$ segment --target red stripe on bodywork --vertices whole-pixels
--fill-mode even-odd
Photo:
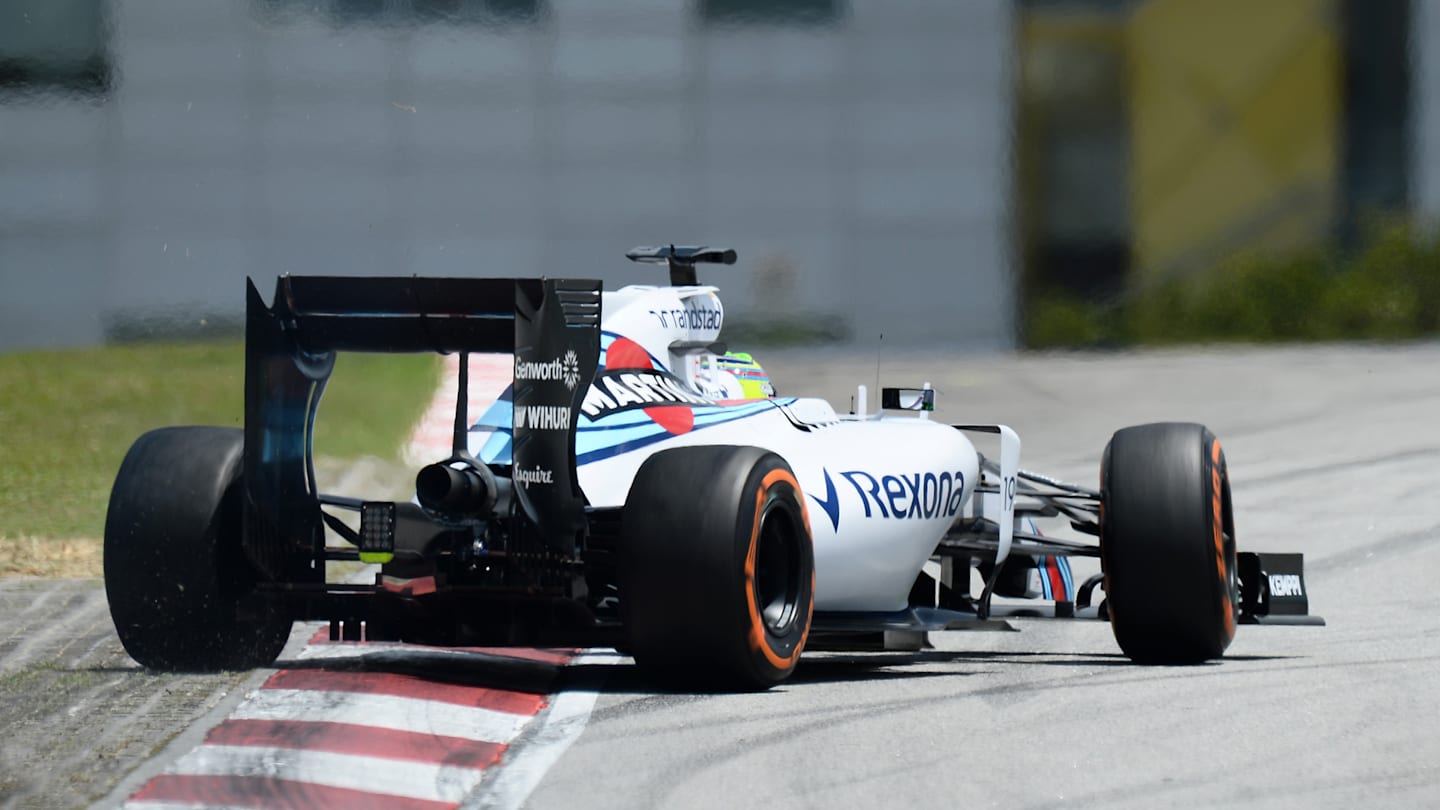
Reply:
[[[259,776],[203,775],[163,774],[155,778],[130,798],[137,801],[143,800],[242,807],[265,808],[269,810],[309,810],[320,807],[343,808],[347,810],[446,810],[457,807],[457,803],[417,799]]]
[[[393,696],[433,701],[523,715],[535,715],[546,703],[544,695],[433,681],[410,675],[394,673],[327,670],[280,670],[270,677],[262,688],[345,692]]]
[[[356,724],[291,720],[265,720],[231,719],[210,730],[205,743],[213,745],[250,746],[329,752],[341,754],[432,763],[475,769],[488,767],[498,761],[506,746],[502,744],[448,736],[402,731]]]

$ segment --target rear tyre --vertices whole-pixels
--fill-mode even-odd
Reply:
[[[763,690],[787,678],[797,663],[809,632],[813,608],[814,556],[802,493],[792,471],[780,455],[755,447],[707,446],[679,448],[657,453],[645,462],[635,477],[624,508],[619,563],[621,608],[630,646],[639,665],[660,679],[677,685]]]
[[[1101,472],[1102,511],[1100,544],[1109,617],[1115,638],[1127,656],[1139,663],[1188,664],[1219,658],[1233,638],[1238,605],[1234,531],[1228,476],[1220,442],[1201,424],[1159,423],[1122,429],[1114,434],[1105,451]]]
[[[263,613],[242,617],[239,604],[259,580],[256,572],[241,549],[243,430],[208,427],[176,427],[147,432],[134,443],[122,463],[110,497],[104,536],[104,578],[112,618],[125,650],[144,667],[169,671],[215,671],[268,665],[276,659],[287,640],[292,623],[286,618]]]

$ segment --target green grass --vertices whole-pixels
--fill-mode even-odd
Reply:
[[[374,455],[388,460],[397,459],[403,444],[430,403],[439,383],[442,363],[437,355],[385,355],[352,353],[339,356],[331,379],[322,398],[317,418],[315,445],[316,454],[345,459]],[[478,419],[479,413],[469,415]]]
[[[190,344],[128,344],[92,349],[29,352],[0,356],[0,538],[38,537],[45,538],[99,537],[111,483],[127,448],[142,432],[162,426],[197,424],[239,427],[243,422],[243,345],[237,340]],[[316,454],[350,459],[366,454],[393,459],[434,393],[441,367],[434,355],[341,355],[321,403],[316,436]]]
[[[1288,255],[1240,254],[1226,259],[1204,273],[1136,287],[1111,300],[1100,302],[1041,292],[1032,293],[1025,312],[1024,345],[1036,349],[1189,344],[1234,341],[1255,343],[1354,340],[1411,340],[1440,336],[1440,233],[1403,224],[1374,229],[1363,251],[1345,253],[1333,247],[1320,247]]]

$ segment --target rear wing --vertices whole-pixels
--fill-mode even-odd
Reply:
[[[272,576],[307,582],[317,577],[310,563],[323,548],[319,497],[313,467],[313,431],[319,403],[339,352],[514,353],[517,372],[513,392],[517,412],[526,405],[541,405],[572,418],[515,426],[510,473],[523,518],[535,528],[544,547],[556,553],[572,554],[585,527],[583,496],[577,484],[573,421],[596,369],[599,357],[601,284],[598,280],[512,278],[328,277],[283,276],[278,279],[272,304],[267,305],[251,280],[247,280],[244,485],[245,544],[254,562]]]

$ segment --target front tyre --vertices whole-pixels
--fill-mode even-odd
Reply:
[[[648,459],[634,478],[624,509],[619,564],[621,606],[629,642],[638,664],[662,679],[686,685],[714,685],[724,688],[765,689],[787,678],[795,667],[807,638],[813,610],[814,559],[803,495],[791,469],[779,455],[756,447],[708,446],[664,450]]]
[[[1233,638],[1238,606],[1235,536],[1228,475],[1220,443],[1203,425],[1183,423],[1159,423],[1126,428],[1116,432],[1107,446],[1101,468],[1101,551],[1109,616],[1115,638],[1126,655],[1137,662],[1163,664],[1196,663],[1221,657]]]
[[[144,667],[168,671],[213,671],[250,668],[272,664],[285,644],[292,624],[286,617],[265,614],[241,616],[240,601],[254,589],[258,576],[241,548],[243,430],[211,427],[175,427],[145,433],[132,445],[118,472],[109,503],[104,535],[104,578],[112,619],[125,650]]]

